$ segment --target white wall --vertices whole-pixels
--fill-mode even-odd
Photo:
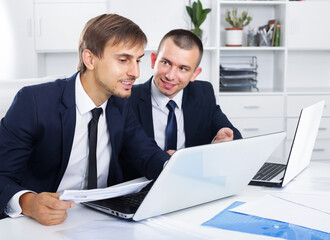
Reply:
[[[37,57],[34,50],[33,25],[33,0],[0,0],[0,27],[1,31],[0,44],[0,51],[1,55],[0,60],[0,80],[5,79],[23,78],[34,77],[37,75]]]
[[[76,70],[78,59],[77,52],[53,53],[37,53],[35,50],[34,28],[33,9],[34,5],[33,0],[0,0],[0,27],[1,31],[0,46],[0,80],[7,79],[41,77],[52,75],[62,75],[71,76]],[[156,49],[161,38],[168,31],[175,28],[190,29],[190,21],[185,9],[185,5],[189,4],[189,0],[107,0],[108,12],[122,15],[136,22],[146,34],[148,38],[148,43],[146,55],[142,61],[141,68],[141,77],[138,82],[143,82],[152,75],[152,71],[150,65],[150,49]],[[202,27],[206,36],[213,30],[209,18],[207,18]],[[210,7],[212,0],[202,0],[204,8]],[[201,63],[209,64],[207,56]],[[205,46],[209,45],[206,41]]]

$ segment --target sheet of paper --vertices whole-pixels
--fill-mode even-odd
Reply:
[[[290,223],[309,228],[314,229],[325,232],[330,233],[330,214],[329,214],[296,204],[270,195],[265,195],[265,196],[254,201],[252,201],[232,209],[230,210],[233,211],[256,216]]]
[[[330,239],[330,234],[316,230],[300,226],[293,224],[275,220],[263,218],[260,217],[229,211],[233,208],[241,205],[246,203],[242,202],[236,201],[229,206],[211,219],[204,223],[203,222],[203,226],[208,226],[220,229],[225,229],[227,230],[253,234],[254,239],[262,239],[264,240],[269,238],[274,239],[273,236],[278,240],[279,238],[284,239],[296,240],[307,239],[321,240],[322,239]]]
[[[60,197],[61,200],[80,202],[85,202],[99,200],[103,199],[116,197],[138,192],[149,183],[153,180],[147,180],[145,181],[128,184],[122,184],[100,189],[82,190],[65,190],[61,196]]]
[[[152,240],[156,239],[163,240],[171,239],[190,240],[194,240],[209,239],[207,238],[201,238],[190,233],[189,232],[183,233],[174,229],[169,229],[162,226],[158,226],[153,224],[148,224],[148,221],[140,221],[138,222],[122,220],[116,220],[112,221],[106,220],[108,221],[94,221],[77,227],[71,228],[61,231],[55,232],[61,239],[70,240],[93,239],[123,239],[146,240]]]
[[[274,196],[294,203],[317,210],[330,214],[330,193],[325,194],[319,193],[320,194],[300,193],[276,192],[278,193],[271,194]]]
[[[311,193],[316,192],[320,192],[329,193],[330,191],[330,178],[328,177],[315,177],[311,178],[303,178],[295,179],[282,190],[282,192]]]

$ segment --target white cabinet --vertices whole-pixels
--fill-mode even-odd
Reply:
[[[227,116],[233,124],[233,125],[239,129],[243,137],[248,137],[277,132],[285,130],[284,123],[284,103],[282,95],[274,96],[267,95],[265,96],[246,96],[242,95],[240,96],[218,96],[218,102],[222,110]]]
[[[322,122],[330,120],[330,32],[326,27],[328,12],[330,12],[330,0],[316,1],[299,1],[277,0],[270,1],[240,0],[201,0],[205,8],[213,8],[201,27],[204,33],[203,40],[205,49],[201,65],[203,72],[197,79],[209,81],[213,84],[217,100],[225,114],[242,132],[244,136],[251,136],[281,130],[292,131],[290,118],[297,118],[302,108],[321,99],[327,100]],[[156,50],[161,37],[171,29],[178,28],[189,29],[191,24],[184,5],[190,4],[188,0],[182,1],[171,0],[166,2],[162,0],[127,0],[123,1],[115,0],[69,0],[35,0],[36,48],[38,52],[54,52],[76,51],[79,35],[84,25],[88,19],[106,11],[107,4],[111,13],[117,13],[133,20],[145,31],[149,40],[146,51],[146,55],[141,61],[141,76],[137,83],[145,82],[152,74],[149,57],[151,52]],[[249,26],[256,28],[267,24],[269,19],[277,19],[281,27],[280,46],[276,47],[248,47],[246,43],[246,33],[249,28],[245,27],[243,47],[225,47],[225,28],[229,26],[225,19],[225,10],[236,8],[240,11],[247,10],[254,17]],[[260,91],[242,92],[227,92],[221,91],[219,81],[221,57],[256,56],[258,67],[257,86]],[[313,157],[330,159],[330,144],[326,145],[330,139],[320,133],[316,143],[317,148]]]
[[[301,109],[322,99],[327,100],[319,132],[311,159],[330,159],[330,137],[329,133],[330,115],[330,32],[325,27],[330,9],[330,1],[265,1],[235,1],[218,0],[218,30],[216,34],[220,36],[218,40],[219,52],[218,64],[220,65],[222,57],[256,56],[258,64],[258,74],[257,78],[259,91],[243,92],[223,92],[218,81],[215,85],[218,102],[231,121],[240,129],[244,137],[275,130],[285,130],[289,133],[286,142],[286,154],[290,149],[291,143],[299,114]],[[250,27],[257,27],[267,24],[268,20],[277,19],[281,27],[280,47],[247,47],[246,37],[243,42],[243,47],[225,47],[225,28],[229,26],[225,19],[225,10],[237,8],[239,12],[246,10],[253,16]],[[256,99],[254,105],[250,104],[250,99]],[[251,106],[249,111],[243,107],[247,105]],[[273,94],[279,94],[270,102]],[[282,117],[277,114],[282,109]],[[247,27],[245,27],[245,38],[247,34]],[[269,118],[273,123],[268,125]],[[240,103],[241,109],[236,108]],[[265,108],[260,106],[270,106]]]
[[[274,117],[283,117],[284,109],[284,101],[282,95],[274,96],[269,95],[259,96],[248,96],[244,95],[236,96],[231,96],[225,95],[227,96],[222,96],[218,97],[218,103],[220,104],[223,111],[232,118],[239,118],[246,117],[244,118],[267,117],[267,118]]]
[[[295,132],[301,108],[312,104],[317,102],[321,100],[325,100],[325,107],[323,112],[323,116],[321,120],[317,137],[313,151],[312,158],[313,159],[321,160],[330,158],[330,106],[330,94],[288,94],[287,99],[287,107],[286,111],[287,119],[287,142],[286,144],[287,148],[286,152],[288,153]]]
[[[76,0],[67,1],[35,0],[34,5],[35,36],[35,48],[37,52],[77,52],[79,37],[82,30],[87,21],[91,18],[106,12],[106,2],[101,0],[92,1]]]
[[[323,49],[327,48],[330,49],[330,31],[326,28],[326,24],[328,21],[330,6],[330,1],[307,1],[299,2],[293,1],[287,3],[287,17],[288,15],[287,24],[288,28],[287,32],[288,36],[287,43],[288,48],[297,49],[297,48],[306,49]]]

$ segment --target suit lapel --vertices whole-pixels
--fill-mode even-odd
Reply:
[[[72,147],[75,129],[76,117],[75,91],[75,84],[76,74],[69,78],[67,84],[64,86],[62,98],[62,104],[60,107],[61,122],[62,132],[62,161],[61,166],[55,185],[55,189],[56,191],[63,177],[65,171],[67,167]]]
[[[196,110],[196,99],[190,94],[189,93],[189,84],[184,90],[183,94],[182,103],[182,107],[184,119],[185,142],[185,144],[186,148],[187,147],[191,146],[191,141],[194,136],[194,134],[196,131],[196,126],[194,126],[195,121],[193,120],[195,115],[194,113]]]
[[[118,154],[120,150],[124,128],[124,122],[122,115],[119,110],[115,103],[115,98],[114,100],[112,96],[108,101],[106,109],[106,116],[108,127],[110,134],[111,150],[112,148],[108,180],[108,186],[117,183],[118,179],[123,179],[122,173],[120,165],[118,158]]]
[[[138,98],[138,102],[137,106],[138,116],[141,124],[145,130],[148,136],[154,138],[154,134],[153,121],[152,114],[151,93],[151,84],[152,78],[147,81],[147,82],[143,84],[139,95]]]

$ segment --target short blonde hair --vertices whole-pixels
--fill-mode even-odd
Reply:
[[[93,54],[99,58],[103,57],[104,48],[109,41],[114,46],[120,43],[128,44],[132,47],[139,45],[145,46],[147,43],[147,37],[137,24],[130,20],[126,18],[116,14],[104,14],[93,18],[87,22],[80,36],[78,53],[79,55],[79,63],[77,69],[82,73],[86,72],[86,67],[83,61],[82,54],[85,49],[89,49]]]

